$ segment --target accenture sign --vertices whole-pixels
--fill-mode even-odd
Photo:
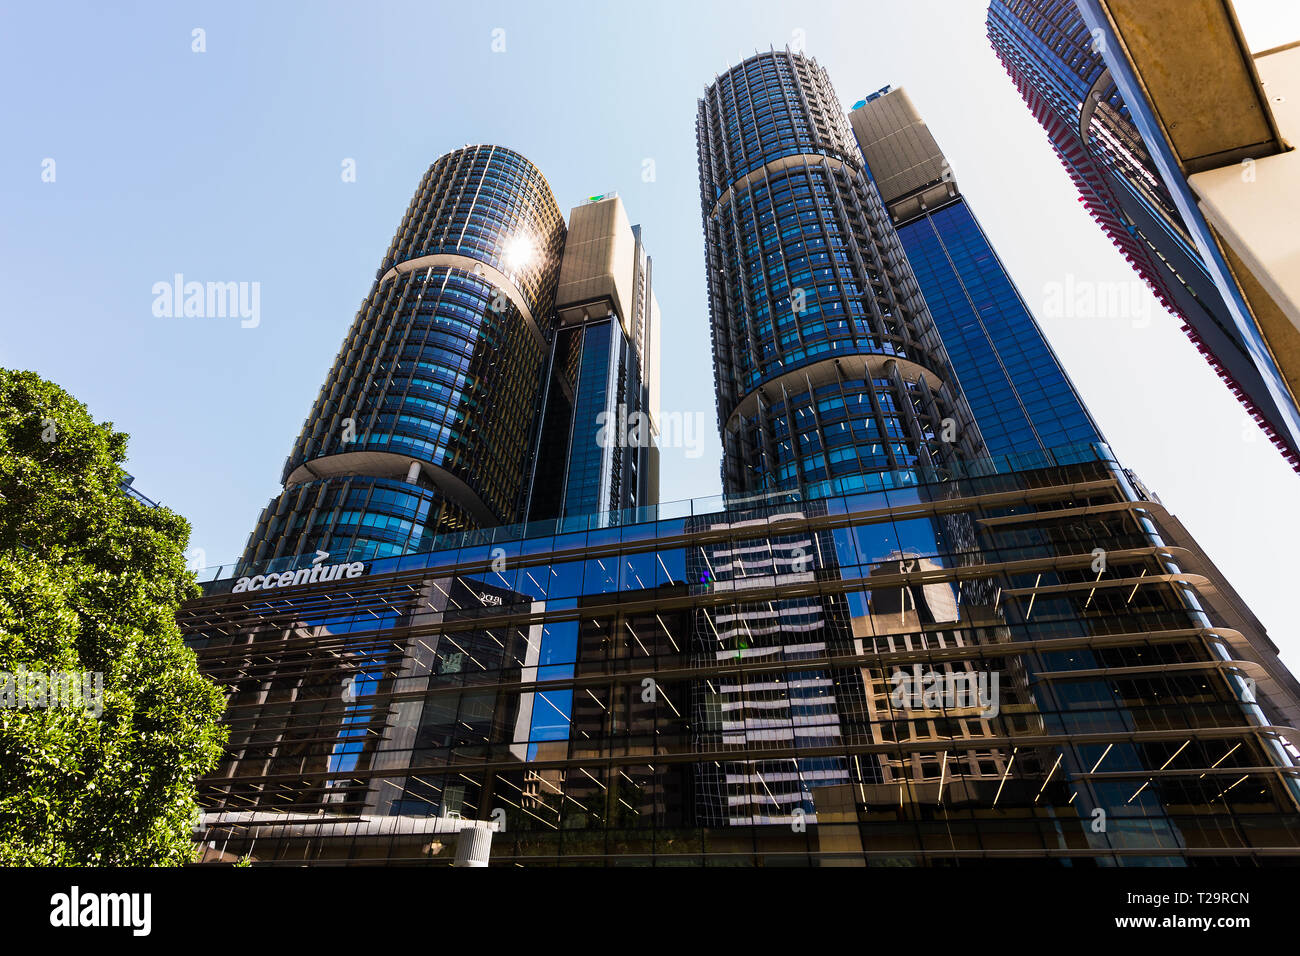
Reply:
[[[360,561],[333,565],[323,565],[317,562],[311,567],[298,570],[239,578],[230,593],[237,593],[288,587],[308,583],[320,583],[361,577],[365,570],[365,564]]]

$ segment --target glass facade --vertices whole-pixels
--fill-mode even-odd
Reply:
[[[611,370],[617,370],[620,364],[610,351],[616,347],[611,321],[587,327],[584,332],[574,411],[574,439],[570,447],[568,475],[565,491],[564,515],[601,512],[601,476],[613,470],[603,467],[602,460],[607,451],[614,451],[612,445],[595,440],[600,433],[600,422],[608,421],[611,401],[618,394],[609,382]],[[591,435],[591,441],[582,440]]]
[[[658,501],[659,315],[654,291],[652,262],[643,245],[640,226],[630,224],[618,194],[606,192],[572,209],[555,302],[557,322],[540,409],[541,425],[528,498],[527,520],[569,519],[592,514],[614,514]]]
[[[893,222],[989,452],[995,456],[1104,440],[974,215],[934,135],[903,88],[885,87],[857,102],[848,116],[871,180]]]
[[[720,508],[719,502],[645,509],[575,530],[553,521],[444,536],[434,552],[373,561],[359,577],[250,595],[230,579],[211,581],[180,619],[205,671],[230,687],[228,758],[202,785],[204,857],[212,862],[249,854],[257,864],[387,862],[449,864],[465,819],[494,820],[493,865],[950,865],[993,861],[1082,866],[1251,864],[1300,849],[1293,683],[1258,635],[1241,632],[1210,568],[1163,540],[1164,511],[1135,487],[1102,445],[971,463],[937,483],[919,483],[911,472],[887,473],[878,492],[847,492],[835,481]]]
[[[470,146],[439,158],[425,175],[283,470],[284,492],[264,510],[244,555],[249,563],[329,551],[336,559],[376,557],[423,549],[437,533],[522,520],[538,402],[553,323],[552,304],[565,230],[559,210],[542,175],[522,156],[497,146]]]
[[[530,499],[530,520],[571,517],[606,512],[622,503],[625,442],[618,440],[630,412],[640,407],[627,387],[635,360],[615,317],[561,329],[557,332],[543,419],[542,446]]]
[[[1237,331],[1222,295],[1212,279],[1106,65],[1099,43],[1094,40],[1074,0],[991,0],[986,27],[991,44],[1070,175],[1090,213],[1168,311],[1184,321],[1184,330],[1292,466],[1300,469],[1300,452],[1287,438],[1282,416],[1260,370]]]
[[[1003,455],[1062,445],[1100,441],[1101,436],[963,197],[957,201],[898,228],[899,235],[991,455]]]
[[[955,385],[947,357],[899,241],[865,175],[852,135],[824,70],[803,55],[776,52],[754,56],[715,80],[699,103],[696,122],[718,417],[723,440],[722,486],[729,492],[764,490],[851,473],[957,461],[984,451],[978,430]]]
[[[1236,594],[1182,528],[1103,445],[964,203],[928,210],[901,240],[864,166],[823,70],[800,54],[770,53],[750,58],[708,87],[697,121],[724,494],[714,499],[597,511],[618,471],[591,429],[622,395],[645,397],[606,295],[592,308],[581,276],[572,311],[538,355],[544,403],[528,523],[476,522],[473,507],[497,501],[490,475],[507,449],[485,445],[467,497],[381,474],[316,475],[321,459],[290,461],[280,510],[289,539],[307,541],[320,521],[352,542],[347,565],[334,553],[322,569],[307,548],[258,554],[206,576],[204,596],[184,606],[179,622],[205,673],[227,687],[230,737],[223,763],[201,782],[203,859],[210,862],[447,864],[490,829],[493,865],[818,866],[950,866],[993,862],[1078,867],[1252,865],[1300,853],[1300,687]],[[461,267],[415,245],[382,286]],[[495,427],[509,399],[466,405],[466,429]],[[505,344],[520,322],[501,330],[483,316],[484,333]],[[522,278],[509,298],[520,314],[531,307]]]

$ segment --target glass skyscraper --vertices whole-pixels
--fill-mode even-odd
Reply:
[[[1251,352],[1188,229],[1167,184],[1163,181],[1103,56],[1103,43],[1089,30],[1074,0],[991,0],[987,16],[988,38],[1014,83],[1044,130],[1090,213],[1167,310],[1182,320],[1186,334],[1292,466],[1300,471],[1300,446],[1287,422],[1296,418],[1293,398],[1288,419],[1273,392],[1289,395],[1289,387],[1271,361],[1263,365]]]
[[[593,197],[572,210],[555,302],[556,320],[541,411],[542,419],[528,502],[528,520],[581,517],[596,512],[610,513],[658,502],[658,416],[659,314],[652,281],[652,262],[642,243],[640,228],[629,224],[620,197],[612,193]]]
[[[800,54],[766,53],[749,59],[712,83],[699,107],[701,175],[724,477],[724,496],[437,533],[423,551],[348,563],[344,572],[283,571],[267,559],[212,571],[179,620],[203,670],[228,688],[230,739],[223,763],[201,783],[203,859],[274,865],[385,862],[443,866],[490,829],[493,865],[947,866],[988,863],[1075,867],[1260,865],[1300,855],[1300,689],[1257,621],[1177,520],[1069,412],[1039,408],[1035,388],[1060,395],[1059,367],[1032,362],[985,368],[979,348],[1008,354],[1019,335],[1030,354],[1050,354],[1018,298],[999,297],[999,276],[962,222],[934,221],[943,248],[972,258],[920,273],[940,292],[956,281],[974,300],[964,312],[938,295],[929,308],[823,69]],[[605,329],[639,342],[630,257],[599,253],[590,262],[630,264],[571,272],[556,314],[587,340],[558,385],[572,422],[609,400],[613,373],[589,389],[582,354],[602,354]],[[1016,410],[989,428],[1014,454],[990,455],[939,330],[976,322],[986,329],[959,353],[991,407]],[[569,242],[622,232],[608,206],[570,219]],[[572,477],[548,486],[590,488],[584,465]],[[573,442],[546,445],[576,463]],[[1044,447],[1057,430],[1078,441]]]
[[[438,534],[540,518],[584,516],[653,503],[657,495],[658,308],[652,289],[650,260],[617,195],[596,197],[572,210],[572,237],[542,173],[521,155],[500,146],[478,145],[457,150],[438,159],[425,174],[282,472],[284,491],[265,508],[246,549],[244,562],[295,570],[324,550],[336,563],[424,551]]]
[[[244,554],[249,563],[329,551],[337,560],[373,558],[421,550],[439,533],[520,520],[527,487],[535,408],[542,385],[565,226],[546,179],[525,157],[499,146],[469,146],[441,157],[427,171],[381,263],[372,286],[283,468],[284,491],[265,508]]]
[[[856,104],[849,117],[873,179],[894,224],[990,454],[999,456],[1065,445],[1101,441],[1101,435],[978,222],[945,157],[904,90],[884,88]]]
[[[824,71],[809,58],[775,51],[750,58],[716,79],[699,102],[696,122],[717,407],[723,446],[723,490],[739,494],[852,474],[870,488],[873,473],[915,467],[934,468],[984,453],[980,436],[954,382],[948,358],[899,241],[863,169],[861,157]]]
[[[698,104],[696,127],[724,491],[734,498],[836,478],[866,490],[883,486],[886,473],[914,469],[930,474],[986,453],[907,259],[864,170],[860,155],[824,70],[806,57],[775,51],[749,58],[713,81]],[[761,672],[742,682],[720,681],[706,700],[715,702],[724,741],[748,751],[779,739],[808,746],[833,744],[842,737],[841,715],[859,693],[825,667],[797,673]],[[717,820],[760,824],[819,819],[810,787],[848,785],[851,766],[839,756],[720,762],[713,775],[720,794]],[[738,641],[742,659],[804,661],[847,649],[826,622],[844,603],[812,595],[751,605],[719,622],[721,649],[706,640],[703,649],[716,665]],[[813,538],[767,538],[756,548],[717,548],[704,568],[709,580],[743,594],[758,581],[809,577]],[[713,523],[719,531],[746,527],[744,521]]]

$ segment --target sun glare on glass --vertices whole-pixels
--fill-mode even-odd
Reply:
[[[507,241],[504,252],[505,263],[510,269],[515,270],[528,266],[535,260],[536,250],[532,240],[525,236],[516,236]]]

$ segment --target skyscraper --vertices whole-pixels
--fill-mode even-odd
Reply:
[[[833,486],[871,488],[874,462],[854,440],[859,425],[882,427],[872,412],[903,410],[904,433],[920,438],[914,447],[895,445],[889,482],[914,468],[919,476],[982,469],[972,450],[1031,470],[1042,454],[1065,463],[1103,449],[1100,434],[958,190],[952,171],[905,95],[884,90],[857,105],[850,119],[862,153],[853,150],[825,70],[801,55],[773,52],[753,56],[714,81],[699,104],[697,126],[724,486],[743,509],[741,493],[802,486],[839,475]],[[1031,686],[1043,677],[1042,665],[1013,657],[991,664],[987,647],[971,658],[958,651],[940,674],[915,675],[917,690],[898,699],[884,688],[909,676],[895,664],[886,680],[865,668],[860,677],[833,666],[761,671],[739,682],[719,682],[704,699],[721,707],[720,740],[749,755],[701,767],[700,793],[724,793],[716,819],[736,824],[832,822],[846,805],[872,802],[897,787],[900,806],[907,790],[944,797],[950,757],[889,759],[884,751],[775,760],[751,757],[781,738],[811,752],[859,734],[880,744],[944,734],[932,717],[960,718],[958,736],[980,753],[961,770],[961,799],[997,802],[1013,762],[1048,781],[1065,756],[998,745],[991,718],[1002,705],[1027,715],[1031,734],[1051,724]],[[842,659],[884,640],[892,654],[912,646],[901,631],[930,632],[940,649],[1000,643],[1003,587],[973,580],[942,583],[955,568],[988,560],[985,520],[940,513],[915,525],[919,543],[900,532],[896,551],[872,551],[872,569],[846,570],[839,551],[810,536],[791,545],[771,527],[763,544],[743,540],[751,514],[739,522],[703,524],[743,535],[724,548],[704,551],[708,583],[737,593],[784,577],[782,601],[746,605],[712,635],[698,633],[706,658],[745,657],[786,662]],[[816,549],[821,573],[872,578],[907,571],[938,572],[934,586],[798,597],[804,549]],[[845,366],[859,360],[869,370],[881,351],[913,359],[885,365],[895,376],[846,384]],[[906,412],[924,410],[925,372],[938,372],[943,411],[910,421]],[[923,694],[919,685],[977,688],[1007,680],[989,699]],[[783,515],[813,522],[817,506],[784,504]],[[1044,575],[1033,577],[1022,620],[1029,623]],[[1132,503],[1149,498],[1126,476],[1118,491]],[[1093,569],[1101,581],[1110,545],[1098,544]],[[919,501],[956,492],[956,488],[920,487]],[[1294,743],[1274,751],[1285,767],[1295,760]],[[1143,526],[1149,546],[1163,546],[1160,529]],[[708,706],[697,710],[702,736],[711,729]],[[1180,535],[1182,527],[1166,516],[1164,535]],[[951,553],[938,563],[930,558],[936,542]],[[955,447],[940,425],[967,437]],[[1260,634],[1257,652],[1267,659],[1273,652]],[[848,385],[868,386],[851,404]],[[1075,613],[1087,619],[1092,594]],[[1205,614],[1195,598],[1187,609]]]
[[[456,150],[439,158],[425,173],[283,469],[284,491],[265,508],[244,554],[249,563],[328,551],[338,560],[371,558],[422,550],[437,533],[520,520],[526,492],[536,404],[544,374],[564,232],[563,220],[545,178],[526,158],[501,146],[479,145]]]
[[[595,196],[571,210],[555,302],[557,326],[549,357],[538,450],[534,457],[528,516],[532,520],[612,512],[658,502],[659,311],[652,283],[652,263],[643,246],[639,227],[630,225],[620,197],[612,193]]]
[[[947,355],[897,237],[863,169],[861,156],[824,71],[809,58],[776,51],[752,57],[714,80],[698,104],[696,124],[718,418],[722,435],[724,491],[739,494],[853,474],[869,487],[872,473],[947,464],[984,453],[983,443],[953,379]]]
[[[900,238],[990,454],[1001,455],[1103,440],[1101,435],[978,222],[937,142],[903,89],[884,88],[856,104],[848,116],[871,175]]]
[[[698,104],[696,127],[724,491],[735,498],[837,478],[865,489],[884,487],[885,474],[914,469],[929,473],[987,453],[906,258],[874,190],[824,69],[806,57],[774,51],[749,58],[713,81]],[[810,668],[805,672],[756,674],[745,682],[721,681],[698,705],[702,734],[715,724],[720,742],[748,748],[783,739],[802,747],[832,744],[843,735],[841,713],[857,693],[830,669]],[[700,768],[704,818],[746,825],[818,820],[812,786],[848,785],[851,767],[844,758],[795,758],[772,760],[734,760]],[[748,604],[717,620],[717,634],[699,633],[701,652],[715,663],[731,657],[793,661],[848,652],[847,628],[828,625],[846,619],[845,603],[815,596]],[[810,537],[768,537],[704,551],[707,580],[740,596],[763,584],[812,580],[811,553],[833,554]],[[711,529],[743,535],[754,517],[742,511],[740,519],[709,522]],[[816,503],[788,510],[792,517],[818,511]],[[705,719],[715,701],[717,722]]]
[[[1129,102],[1117,84],[1123,79],[1107,62],[1130,72],[1129,51],[1110,25],[1089,27],[1076,0],[992,0],[986,26],[993,47],[1069,173],[1086,208],[1168,311],[1182,320],[1186,332],[1225,383],[1295,469],[1300,470],[1300,335],[1295,326],[1300,317],[1276,283],[1289,284],[1290,265],[1270,270],[1232,250],[1242,239],[1222,221],[1213,229],[1205,216],[1214,205],[1193,194],[1187,177],[1223,166],[1222,178],[1236,182],[1256,173],[1240,161],[1259,162],[1284,148],[1252,65],[1226,3],[1188,3],[1185,19],[1204,33],[1191,37],[1179,34],[1161,11],[1150,8],[1134,31],[1142,33],[1154,79],[1140,100]],[[1287,197],[1295,195],[1294,174],[1287,167],[1283,184],[1254,190],[1254,200],[1285,209]],[[1181,161],[1164,138],[1177,126]],[[1157,109],[1145,101],[1155,88],[1168,94]],[[1202,51],[1217,49],[1223,52],[1216,60]],[[1162,44],[1169,55],[1154,63]],[[1187,90],[1201,90],[1200,97],[1183,95]],[[1222,190],[1204,196],[1222,198]]]
[[[658,308],[651,286],[651,262],[617,195],[599,197],[572,210],[571,242],[549,186],[539,170],[519,154],[498,145],[465,146],[438,159],[424,175],[282,472],[284,491],[265,508],[245,550],[245,563],[301,568],[322,550],[338,563],[422,551],[440,534],[543,518],[563,518],[654,503],[657,497]]]

